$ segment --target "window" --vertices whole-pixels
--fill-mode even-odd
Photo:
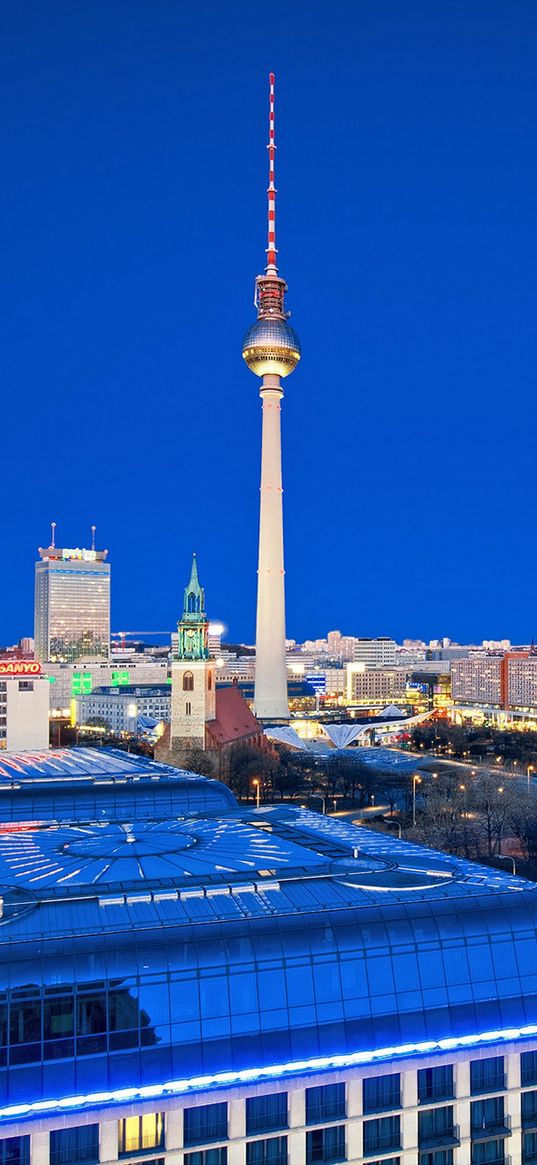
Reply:
[[[344,1126],[333,1126],[328,1128],[315,1130],[306,1133],[306,1165],[315,1165],[315,1163],[326,1163],[346,1160],[345,1153],[345,1131]]]
[[[534,1165],[537,1161],[537,1132],[523,1133],[522,1161],[522,1165]]]
[[[420,1147],[428,1147],[434,1145],[440,1145],[444,1142],[454,1140],[453,1107],[449,1106],[443,1108],[431,1109],[418,1113],[418,1142]]]
[[[251,1135],[256,1133],[267,1132],[281,1128],[286,1128],[288,1123],[287,1109],[288,1103],[288,1092],[283,1092],[262,1096],[246,1098],[246,1134]]]
[[[164,1132],[164,1117],[162,1113],[157,1113],[127,1118],[119,1121],[119,1155],[125,1155],[142,1150],[162,1147]]]
[[[502,1096],[471,1102],[471,1124],[472,1138],[477,1139],[496,1134],[505,1134],[509,1132],[504,1114],[504,1098]]]
[[[227,1104],[225,1103],[211,1104],[184,1109],[184,1142],[185,1146],[211,1141],[227,1140]]]
[[[399,1073],[394,1073],[363,1080],[363,1113],[371,1113],[400,1107],[400,1077]]]
[[[19,1137],[13,1137],[0,1141],[0,1165],[29,1165],[30,1159],[30,1136],[21,1136]]]
[[[454,1097],[453,1080],[453,1065],[447,1065],[418,1070],[418,1089],[419,1103],[423,1104],[431,1102],[450,1099]]]
[[[192,671],[188,671],[183,674],[183,691],[194,691],[194,677]]]
[[[328,1120],[334,1120],[344,1118],[346,1114],[345,1109],[345,1083],[306,1088],[306,1124],[321,1123]]]
[[[364,1122],[363,1131],[364,1146],[363,1151],[365,1156],[380,1152],[384,1152],[400,1148],[400,1116],[390,1116]]]
[[[50,1135],[50,1165],[74,1165],[74,1163],[82,1163],[99,1162],[99,1124],[89,1125],[52,1131]]]
[[[388,1158],[383,1158],[382,1161],[369,1161],[367,1165],[401,1165],[401,1161],[400,1157],[392,1157]]]
[[[185,712],[187,716],[191,715],[192,706],[190,700],[186,702]]]
[[[227,1165],[227,1147],[220,1147],[184,1154],[184,1165]]]
[[[488,1141],[472,1143],[471,1165],[505,1165],[506,1160],[505,1155],[504,1140],[490,1140]]]
[[[212,689],[212,672],[208,671],[208,690],[211,691]]]
[[[503,1057],[495,1057],[481,1060],[471,1061],[470,1067],[471,1077],[471,1093],[476,1094],[482,1092],[490,1092],[503,1090],[505,1086],[504,1069],[504,1061]]]
[[[537,1129],[537,1092],[531,1091],[522,1094],[522,1123],[523,1127],[528,1128],[528,1127]]]
[[[246,1165],[287,1165],[287,1137],[284,1136],[251,1142],[246,1144]]]
[[[520,1059],[521,1061],[521,1080],[522,1086],[533,1085],[537,1085],[537,1051],[522,1052]]]
[[[419,1165],[453,1165],[453,1149],[438,1149],[428,1152],[420,1153],[419,1158]]]
[[[34,691],[34,681],[19,681],[18,687],[20,691]]]

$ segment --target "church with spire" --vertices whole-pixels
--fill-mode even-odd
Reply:
[[[177,648],[172,660],[171,720],[155,749],[155,759],[188,768],[192,753],[206,752],[209,767],[218,777],[226,774],[226,753],[236,744],[249,744],[263,751],[271,751],[271,746],[237,685],[216,687],[216,661],[209,653],[209,622],[205,607],[205,592],[199,581],[197,557],[194,552],[189,581],[184,591],[182,615],[178,623],[178,637]]]
[[[172,688],[170,744],[173,752],[178,746],[181,751],[206,750],[206,723],[216,718],[215,660],[209,656],[208,637],[209,623],[205,609],[205,592],[199,581],[197,555],[193,553],[190,579],[184,593],[183,612],[178,624],[178,646],[177,655],[172,662]]]

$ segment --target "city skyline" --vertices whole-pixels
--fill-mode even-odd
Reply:
[[[266,73],[273,67],[285,100],[279,167],[282,248],[305,355],[287,398],[284,455],[288,634],[299,640],[330,624],[360,634],[528,641],[534,633],[531,526],[535,498],[531,458],[524,455],[537,350],[529,275],[537,261],[532,194],[536,177],[532,123],[537,14],[529,3],[478,5],[453,5],[376,4],[319,6],[304,19],[301,5],[285,5],[274,14],[274,36],[267,47],[262,12],[237,2],[222,28],[185,5],[80,5],[23,3],[1,11],[7,177],[1,196],[7,278],[3,284],[5,474],[12,484],[4,538],[9,562],[0,639],[9,642],[31,631],[33,555],[51,518],[59,521],[64,545],[79,545],[80,531],[95,522],[113,563],[113,627],[172,624],[183,570],[193,547],[200,554],[213,617],[225,619],[234,639],[252,642],[254,634],[259,426],[257,391],[237,352],[237,337],[249,313],[249,279],[257,267],[263,198]],[[230,256],[223,295],[213,295],[215,265]],[[225,132],[220,99],[228,104]],[[331,586],[334,557],[339,585]]]

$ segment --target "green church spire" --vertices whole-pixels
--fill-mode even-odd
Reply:
[[[204,591],[199,582],[197,562],[197,556],[195,552],[193,554],[190,580],[184,592],[183,619],[190,622],[197,622],[206,618],[205,611],[205,596]]]
[[[208,639],[208,621],[205,610],[205,593],[199,581],[196,553],[193,553],[190,579],[184,593],[183,615],[178,624],[178,659],[202,660],[209,658]]]

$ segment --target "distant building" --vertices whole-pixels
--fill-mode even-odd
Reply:
[[[171,703],[171,685],[163,686],[149,684],[137,686],[129,685],[118,687],[103,686],[96,688],[89,694],[79,696],[76,700],[76,722],[80,727],[101,724],[112,732],[117,734],[128,733],[134,735],[138,734],[140,717],[166,723],[170,721]]]
[[[475,654],[465,659],[454,659],[451,665],[452,687],[453,703],[486,705],[500,708],[502,703],[502,655]]]
[[[406,693],[407,673],[405,669],[368,668],[362,663],[351,663],[346,665],[346,699],[348,704],[369,707],[381,706],[387,703],[405,699]]]
[[[507,704],[510,709],[533,711],[534,715],[537,708],[537,656],[518,654],[508,655],[507,698]]]
[[[534,722],[537,717],[537,658],[528,651],[518,651],[499,654],[475,654],[466,660],[453,660],[451,665],[452,675],[452,695],[455,712],[474,707],[486,713],[519,720],[526,716]]]
[[[353,657],[355,637],[342,635],[339,630],[328,632],[327,639],[327,647],[329,656],[331,660],[338,660],[342,662],[351,661]]]
[[[39,662],[0,660],[0,750],[12,752],[46,750],[49,746],[49,724],[48,681],[41,671]]]
[[[110,653],[110,566],[106,561],[108,551],[76,548],[69,549],[55,547],[53,537],[51,547],[39,549],[40,558],[35,567],[35,658],[42,663],[50,661],[74,663],[84,660],[108,660]]]
[[[365,637],[354,638],[353,645],[353,662],[363,662],[366,669],[383,668],[394,668],[396,663],[396,645],[394,640],[388,637],[371,638]]]
[[[52,718],[71,718],[74,724],[76,717],[75,700],[82,695],[89,695],[98,687],[124,688],[128,686],[153,685],[165,685],[170,676],[171,668],[168,660],[155,660],[139,655],[120,660],[112,659],[108,662],[86,662],[79,664],[46,664],[44,670],[49,678],[49,690],[50,714]]]

